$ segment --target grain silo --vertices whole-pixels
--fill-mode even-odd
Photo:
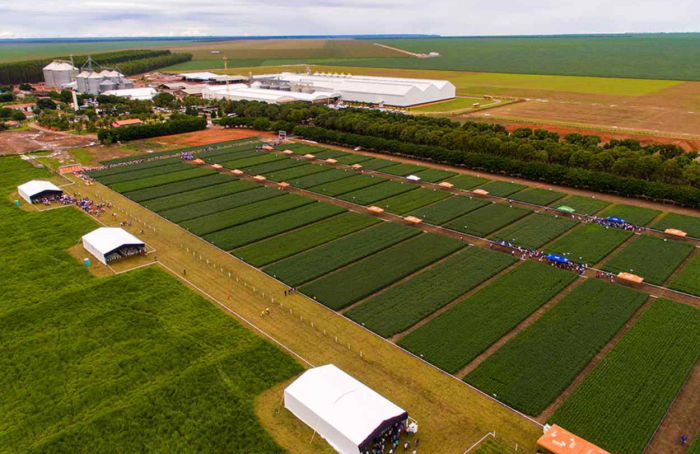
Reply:
[[[99,91],[100,93],[104,93],[104,92],[118,89],[118,84],[108,79],[104,79],[99,85]]]
[[[99,84],[103,81],[103,77],[97,72],[93,72],[88,76],[87,81],[88,82],[87,93],[95,95],[99,95]]]
[[[88,90],[88,84],[87,79],[91,72],[87,71],[81,71],[76,77],[77,87],[77,91],[81,93],[86,93]]]
[[[49,88],[60,89],[65,85],[71,83],[78,74],[78,69],[74,67],[72,63],[60,60],[56,60],[43,68],[45,85]]]

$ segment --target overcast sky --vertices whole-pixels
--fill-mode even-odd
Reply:
[[[697,0],[488,0],[262,0],[36,0],[18,1],[0,0],[0,38],[49,37],[245,35],[385,34],[399,33],[418,33],[448,35],[500,35],[676,31],[687,32],[700,30],[700,8]]]

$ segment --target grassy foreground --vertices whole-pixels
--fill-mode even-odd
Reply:
[[[0,239],[3,261],[0,273],[0,380],[3,391],[0,401],[0,453],[244,452],[249,453],[280,453],[285,452],[262,427],[255,414],[255,396],[301,372],[302,367],[271,344],[247,330],[155,265],[101,280],[93,276],[65,252],[86,233],[99,226],[88,217],[71,207],[41,213],[18,210],[6,198],[0,205],[0,227],[5,234]],[[19,184],[33,178],[46,178],[49,174],[13,159],[0,160],[0,192],[6,196]]]

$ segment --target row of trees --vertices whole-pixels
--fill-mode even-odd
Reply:
[[[176,134],[196,131],[206,129],[207,121],[205,118],[186,115],[174,114],[168,120],[158,123],[131,126],[113,129],[102,129],[98,131],[98,139],[103,143],[107,144],[119,141],[122,142]]]
[[[469,152],[437,146],[419,145],[369,136],[335,131],[315,126],[297,125],[294,130],[294,134],[315,141],[354,147],[358,146],[388,154],[400,155],[440,163],[464,167],[492,173],[504,173],[508,175],[554,184],[622,195],[630,197],[646,197],[658,200],[670,200],[687,206],[700,207],[700,188],[689,186],[681,186],[620,176],[605,172],[590,170],[538,161],[525,161],[504,156],[496,156],[483,153]],[[693,180],[696,185],[700,185],[700,164],[695,162],[690,165],[688,171],[693,173]]]
[[[131,75],[156,69],[191,60],[192,55],[184,53],[173,54],[168,50],[157,50],[141,49],[103,53],[92,55],[94,61],[102,65],[109,66],[119,65],[125,75]],[[39,59],[4,63],[0,64],[0,84],[37,83],[43,81],[43,68],[53,61],[54,59]],[[75,66],[79,68],[87,61],[87,56],[78,56],[73,58]],[[69,60],[69,57],[60,57],[56,59]]]

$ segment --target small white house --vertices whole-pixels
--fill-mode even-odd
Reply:
[[[98,260],[105,265],[109,262],[133,255],[139,255],[145,252],[145,243],[123,229],[119,228],[101,227],[83,236],[82,241],[84,248]]]
[[[57,195],[59,196],[63,194],[63,190],[49,181],[41,180],[32,180],[17,187],[19,195],[29,203],[32,204],[38,199],[44,196],[52,196]]]
[[[322,437],[340,454],[357,454],[365,451],[377,436],[398,423],[405,423],[408,418],[407,412],[332,364],[306,370],[305,372],[284,390],[284,403],[285,407]]]

